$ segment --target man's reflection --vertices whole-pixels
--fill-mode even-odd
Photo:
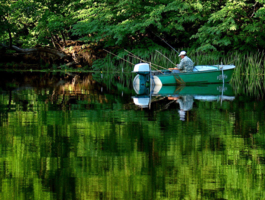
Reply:
[[[193,107],[194,97],[191,95],[186,95],[184,96],[172,96],[168,97],[168,100],[175,100],[177,104],[178,103],[179,103],[180,109],[178,112],[179,112],[180,118],[181,121],[185,121],[186,110],[187,111],[188,111],[192,109]]]

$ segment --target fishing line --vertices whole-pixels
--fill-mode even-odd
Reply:
[[[124,50],[130,54],[132,55],[127,55],[132,57],[138,59],[141,61],[148,63],[150,63],[150,62],[144,60],[138,57],[132,53],[125,49]],[[168,69],[163,67],[156,64],[151,63],[151,66],[152,65],[162,68],[168,70]],[[152,67],[157,70],[161,72],[162,74],[163,72],[152,66]]]
[[[178,53],[178,50],[177,52],[175,48],[174,48],[163,39],[157,35],[158,34],[152,33],[159,38],[164,42],[170,47],[177,53]]]
[[[164,55],[160,52],[157,50],[156,50],[158,53],[164,57],[169,61],[175,66],[176,66],[176,64]]]
[[[111,52],[104,49],[102,50],[107,51],[105,52],[109,53],[127,62],[131,64],[132,65],[136,65],[132,63],[116,55]]]

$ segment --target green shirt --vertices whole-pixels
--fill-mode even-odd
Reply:
[[[183,71],[181,72],[192,72],[194,67],[194,64],[192,60],[187,56],[185,56],[178,65],[177,68],[181,70]]]

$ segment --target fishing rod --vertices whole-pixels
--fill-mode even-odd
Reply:
[[[150,66],[154,68],[156,70],[162,73],[163,75],[164,73],[162,71],[154,67],[153,65],[155,65],[155,66],[163,68],[163,67],[152,63],[144,60],[138,57],[132,53],[125,49],[124,50],[130,54],[132,55],[127,55],[133,58],[135,58],[143,62],[150,63]],[[166,69],[165,67],[164,69]]]
[[[139,57],[138,57],[129,51],[125,49],[124,50],[128,53],[132,55],[129,55],[129,56],[137,59],[144,62],[149,63],[151,62],[149,62],[144,60]],[[154,65],[158,66],[159,65],[153,64]]]
[[[155,33],[155,37],[156,36],[162,40],[164,42],[170,47],[177,53],[178,53],[178,50],[177,52],[175,48],[174,48],[163,39],[157,35]]]
[[[131,64],[131,65],[135,65],[135,64],[128,61],[122,58],[111,52],[106,50],[107,49],[102,49],[108,53],[113,55]],[[134,55],[130,52],[128,51],[130,53],[134,56],[136,57],[134,58],[136,58],[144,62],[148,62],[141,59]],[[151,64],[151,68],[152,66],[155,70],[160,71],[163,75],[164,73],[153,66]],[[155,65],[154,63],[153,65]]]
[[[165,105],[163,109],[168,109],[169,105],[177,101],[178,100],[173,100],[171,101]]]
[[[132,63],[116,55],[111,52],[104,49],[102,50],[107,51],[105,52],[109,53],[127,62],[131,64],[132,65],[136,65]]]
[[[169,63],[171,63],[175,66],[177,65],[167,57],[157,50],[155,51],[157,52],[164,57],[169,61],[171,62]]]
[[[239,59],[237,58],[235,59],[231,61],[230,61],[228,65],[231,64],[233,64],[233,62]]]
[[[132,53],[125,49],[124,50],[130,54],[132,54],[127,56],[129,56],[137,59],[143,62],[150,63],[150,62],[144,60],[138,57]],[[168,70],[168,69],[153,63],[150,64],[164,69]],[[154,67],[152,66],[154,68],[162,73],[164,73]]]

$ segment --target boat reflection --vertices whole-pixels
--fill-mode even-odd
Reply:
[[[193,108],[194,101],[215,101],[220,102],[221,106],[223,101],[233,101],[235,98],[234,94],[233,89],[230,84],[203,84],[205,85],[183,86],[154,86],[146,87],[146,85],[134,85],[134,89],[137,95],[132,97],[134,104],[141,108],[147,108],[151,109],[152,103],[160,101],[163,106],[163,108],[159,111],[169,109],[172,104],[177,103],[179,106],[178,112],[180,117],[180,120],[184,121],[185,119],[186,112],[192,110]]]

